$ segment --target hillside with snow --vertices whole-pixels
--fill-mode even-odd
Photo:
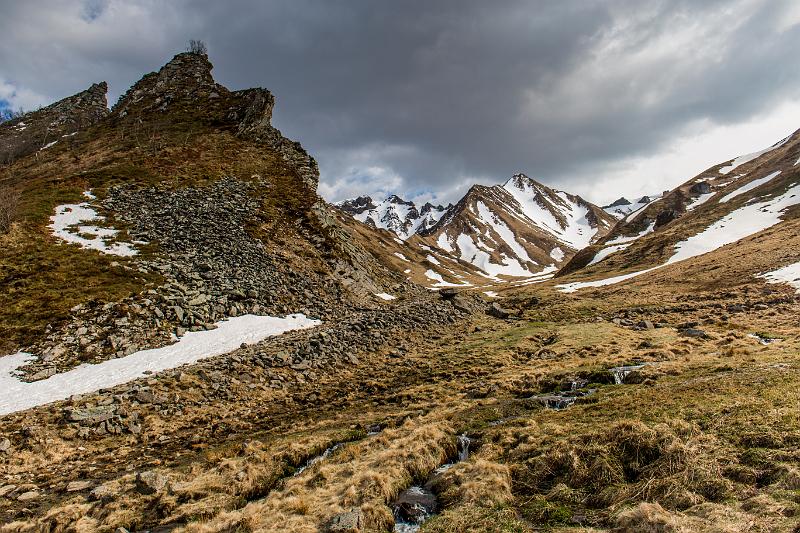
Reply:
[[[608,272],[602,279],[561,284],[561,289],[570,292],[583,288],[612,285],[688,259],[695,258],[749,238],[796,216],[800,195],[797,176],[800,147],[800,133],[795,133],[766,149],[739,157],[713,167],[622,218],[610,233],[579,253],[559,273],[559,277],[575,273]],[[777,269],[778,274],[764,273],[766,279],[782,279],[784,270]],[[616,274],[621,268],[631,271],[622,275]]]

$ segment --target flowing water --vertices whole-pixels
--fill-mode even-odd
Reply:
[[[609,371],[612,375],[614,379],[615,384],[619,385],[624,383],[624,381],[627,375],[634,371],[644,368],[645,364],[638,364],[636,365],[632,365],[616,367],[609,369]]]
[[[439,511],[438,499],[431,489],[432,483],[435,478],[445,472],[457,463],[468,459],[470,450],[470,438],[461,434],[458,438],[458,455],[454,461],[443,464],[435,470],[424,484],[412,486],[400,493],[392,505],[395,522],[394,532],[399,533],[417,533],[423,523]]]

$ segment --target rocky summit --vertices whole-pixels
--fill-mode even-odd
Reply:
[[[380,202],[364,195],[332,206],[318,194],[319,170],[314,157],[272,125],[273,108],[281,101],[265,88],[230,90],[215,81],[208,56],[202,48],[180,54],[133,85],[108,110],[105,83],[0,125],[0,532],[199,532],[489,532],[578,531],[639,532],[799,531],[800,353],[799,132],[760,152],[722,162],[661,195],[614,202],[604,208],[519,173],[494,186],[476,184],[454,205],[415,204],[393,195]]]

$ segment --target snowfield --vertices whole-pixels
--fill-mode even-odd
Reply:
[[[95,225],[87,225],[88,222],[101,222],[105,219],[98,214],[87,202],[77,204],[66,204],[57,206],[54,215],[49,218],[51,222],[48,226],[51,230],[53,235],[66,242],[80,245],[83,249],[93,249],[109,255],[124,256],[133,256],[138,253],[132,243],[120,242],[109,243],[120,231],[110,228],[102,228]],[[89,190],[82,194],[89,200],[96,198]]]
[[[691,211],[695,209],[706,202],[717,194],[716,190],[709,193],[703,194],[693,199],[690,203],[686,205],[686,210]]]
[[[437,282],[430,287],[434,288],[457,287],[468,287],[473,286],[469,283],[465,282],[461,284],[456,284],[444,281],[444,280],[440,274],[430,269],[425,272],[425,276],[430,280],[435,282]]]
[[[533,183],[521,181],[516,182],[513,177],[502,186],[514,198],[521,208],[520,213],[539,227],[551,233],[562,242],[577,250],[584,248],[589,245],[597,232],[597,228],[593,228],[587,218],[588,208],[570,200],[566,193],[559,191],[555,192],[561,202],[553,203]],[[562,226],[550,210],[537,203],[537,197],[548,203],[553,209],[564,217],[566,223]]]
[[[596,281],[570,283],[556,286],[561,292],[573,292],[583,288],[605,286],[621,282],[671,264],[707,253],[762,231],[780,222],[782,213],[786,208],[800,203],[800,185],[794,185],[781,195],[774,198],[746,205],[735,210],[709,226],[703,231],[675,245],[675,252],[665,264],[641,271]]]
[[[587,266],[589,266],[600,262],[610,255],[618,251],[628,248],[632,244],[620,244],[618,245],[608,246],[598,251],[594,258],[592,260]]]
[[[0,358],[0,416],[68,398],[73,395],[94,392],[102,388],[110,388],[145,376],[144,371],[157,372],[175,368],[236,350],[243,343],[253,344],[270,337],[294,330],[305,329],[319,325],[322,321],[310,319],[301,313],[284,317],[245,315],[218,322],[215,330],[188,332],[175,343],[165,347],[140,351],[122,358],[108,360],[98,364],[85,364],[47,379],[30,383],[20,381],[14,374],[15,370],[35,357],[23,352]]]
[[[719,169],[719,174],[728,174],[740,166],[754,160],[759,157],[769,152],[782,146],[787,142],[788,142],[791,136],[789,136],[768,148],[757,152],[740,156],[733,160],[730,165],[728,165]]]
[[[655,222],[652,222],[647,228],[638,234],[633,236],[623,237],[618,237],[609,241],[604,244],[608,245],[616,245],[628,243],[631,243],[650,233],[654,232]]]
[[[781,171],[776,171],[762,178],[754,180],[746,184],[732,192],[727,194],[720,199],[718,203],[725,203],[732,199],[758,187],[770,181],[780,174],[781,174]]]

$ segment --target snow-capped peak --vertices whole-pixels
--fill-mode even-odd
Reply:
[[[418,232],[432,227],[441,217],[446,210],[444,206],[427,203],[420,209],[411,201],[406,201],[396,195],[392,195],[380,202],[374,202],[371,197],[365,196],[340,202],[335,205],[355,218],[355,219],[381,229],[389,230],[404,240]]]

